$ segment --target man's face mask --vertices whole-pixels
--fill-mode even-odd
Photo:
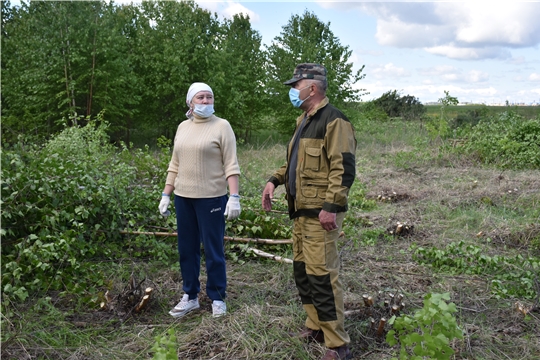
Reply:
[[[292,87],[291,88],[289,92],[289,97],[291,102],[293,106],[299,108],[305,100],[306,100],[311,96],[306,97],[306,99],[302,100],[299,97],[301,90],[302,90],[307,88],[311,86],[309,85],[301,89],[296,89]]]

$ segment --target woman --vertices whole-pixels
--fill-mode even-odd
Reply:
[[[236,154],[236,139],[229,122],[214,115],[214,98],[212,89],[206,83],[193,83],[188,90],[186,101],[189,108],[187,113],[188,119],[178,126],[171,160],[168,169],[168,174],[159,207],[160,213],[166,217],[169,213],[168,208],[171,195],[174,191],[174,203],[176,211],[178,234],[178,247],[184,294],[181,301],[169,312],[173,317],[182,317],[191,311],[199,308],[198,295],[200,288],[199,278],[201,250],[200,245],[202,241],[206,262],[207,277],[206,294],[212,301],[213,316],[218,317],[226,314],[226,267],[224,249],[225,215],[229,221],[240,216],[239,176],[240,172]],[[230,192],[230,197],[227,196],[227,184]]]

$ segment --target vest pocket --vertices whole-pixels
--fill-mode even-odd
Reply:
[[[306,153],[305,160],[304,169],[307,170],[320,171],[321,148],[307,147],[305,149],[305,155]]]
[[[316,181],[310,180],[312,181],[303,181],[300,188],[302,196],[303,196],[305,201],[309,203],[314,203],[312,202],[318,203],[326,198],[326,193],[328,186],[327,181]]]

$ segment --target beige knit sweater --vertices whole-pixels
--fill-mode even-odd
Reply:
[[[174,142],[174,146],[171,160],[169,164],[166,184],[173,185],[175,195],[190,198],[208,198],[221,196],[227,194],[227,178],[232,175],[240,175],[240,169],[236,154],[236,141],[234,133],[228,121],[213,115],[208,118],[200,118],[195,115],[192,119],[184,120],[178,127]]]

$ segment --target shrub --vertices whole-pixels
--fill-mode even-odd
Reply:
[[[447,292],[443,294],[427,294],[424,299],[424,307],[416,312],[413,317],[406,316],[392,317],[388,322],[393,325],[393,329],[387,333],[386,341],[392,346],[398,343],[401,345],[399,359],[450,359],[455,352],[449,345],[451,340],[463,337],[462,331],[459,328],[453,314],[457,311],[454,303],[445,303],[451,298]]]
[[[537,296],[537,290],[535,284],[540,266],[540,258],[532,256],[525,257],[520,254],[512,257],[499,255],[490,256],[485,254],[480,247],[473,245],[466,245],[463,241],[449,243],[445,249],[419,247],[414,250],[413,257],[418,263],[428,265],[440,271],[456,274],[463,274],[487,276],[490,280],[495,297],[502,298],[514,297],[532,299]]]
[[[448,91],[444,91],[445,97],[437,99],[440,104],[440,116],[437,118],[433,118],[426,124],[426,128],[432,139],[437,139],[442,140],[450,136],[450,129],[449,122],[447,114],[448,107],[457,105],[459,102],[457,98],[450,95]]]
[[[426,109],[416,97],[410,95],[400,96],[396,89],[385,93],[377,99],[373,100],[373,104],[381,109],[390,117],[401,117],[406,120],[416,119],[421,117],[426,113]]]
[[[456,116],[450,123],[450,127],[453,129],[476,126],[480,121],[480,120],[485,118],[489,116],[489,111],[486,105],[478,109],[469,110],[465,113],[461,113]]]
[[[370,101],[361,104],[359,108],[360,116],[365,119],[371,121],[384,121],[388,120],[388,116],[386,112],[379,106],[372,101]]]
[[[507,111],[497,115],[483,119],[467,133],[465,135],[466,143],[462,150],[468,153],[476,155],[483,163],[489,164],[493,164],[502,168],[517,169],[536,169],[540,168],[540,115],[536,119],[526,120],[520,115],[512,111]]]
[[[106,134],[107,124],[99,120],[89,122],[88,126],[67,128],[43,146],[28,146],[22,138],[13,149],[2,153],[1,188],[3,205],[2,218],[2,292],[8,296],[16,295],[23,300],[32,292],[43,290],[67,290],[77,293],[103,282],[98,272],[93,270],[92,258],[111,258],[114,252],[121,252],[131,245],[122,241],[121,230],[157,220],[159,215],[154,207],[158,200],[167,163],[144,150],[132,152],[125,147],[121,152],[110,144]],[[147,256],[150,251],[165,251],[158,247],[142,244],[146,251],[140,251],[141,256]],[[141,166],[142,160],[150,166]]]
[[[176,337],[174,329],[171,328],[167,330],[167,334],[158,335],[155,339],[156,341],[151,349],[154,353],[152,360],[175,360],[178,358],[177,353]]]

